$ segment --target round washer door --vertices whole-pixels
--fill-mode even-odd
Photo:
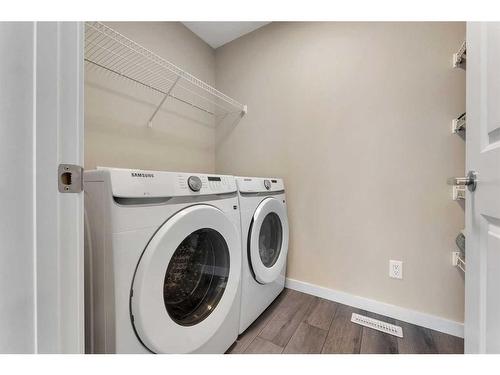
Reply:
[[[186,353],[194,351],[204,345],[218,330],[228,314],[235,300],[240,280],[241,260],[241,246],[236,228],[221,210],[208,205],[195,205],[180,211],[164,223],[152,238],[144,251],[137,267],[132,286],[131,305],[132,320],[137,334],[145,346],[150,350],[157,353]]]
[[[287,216],[284,204],[279,200],[275,198],[266,198],[258,206],[254,214],[249,236],[249,254],[250,260],[256,281],[262,284],[270,283],[276,280],[280,275],[285,264],[288,250],[288,246],[289,230]]]

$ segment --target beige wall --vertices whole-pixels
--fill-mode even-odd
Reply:
[[[459,321],[463,321],[463,276],[450,264],[455,235],[463,225],[463,209],[451,200],[449,188],[445,184],[447,176],[464,174],[464,142],[450,133],[450,120],[465,109],[465,76],[463,71],[451,69],[451,55],[465,37],[465,25],[461,23],[273,23],[214,51],[180,23],[134,23],[108,23],[112,27],[249,106],[249,114],[238,123],[222,123],[215,129],[214,118],[169,100],[157,116],[152,129],[146,128],[146,122],[161,98],[149,91],[93,69],[86,69],[85,110],[85,169],[100,165],[133,168],[229,173],[240,175],[282,176],[286,182],[291,230],[288,277]],[[404,281],[388,279],[388,259],[404,260]]]
[[[450,198],[446,177],[464,174],[464,142],[450,131],[450,120],[465,110],[465,72],[451,69],[451,56],[465,38],[465,25],[461,23],[273,23],[216,50],[216,82],[219,89],[249,105],[249,113],[237,126],[219,126],[216,136],[216,171],[241,175],[282,176],[286,183],[291,231],[288,277],[458,321],[463,321],[464,291],[462,274],[451,265],[451,251],[455,248],[454,237],[464,225],[463,209]],[[388,259],[402,260],[404,264],[404,281],[388,278]]]
[[[174,170],[200,172],[214,172],[214,117],[168,99],[154,121],[152,130],[145,125],[162,97],[144,88],[87,66],[85,84],[85,168],[90,169],[99,166],[108,166],[162,170]],[[206,82],[214,85],[215,65],[214,50],[179,22],[124,22],[122,23],[108,23],[108,25]]]

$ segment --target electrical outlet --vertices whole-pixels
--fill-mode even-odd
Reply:
[[[389,263],[389,276],[392,278],[399,279],[403,279],[403,263],[402,261],[390,260]]]

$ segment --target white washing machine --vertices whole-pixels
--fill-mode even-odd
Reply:
[[[240,220],[235,177],[107,168],[85,172],[84,180],[87,233],[86,246],[86,351],[92,353],[223,353],[234,343],[238,335],[240,303],[241,255]]]
[[[242,242],[243,253],[242,262],[242,285],[240,323],[239,333],[244,332],[284,289],[289,233],[284,184],[282,179],[245,177],[236,177],[241,216]]]

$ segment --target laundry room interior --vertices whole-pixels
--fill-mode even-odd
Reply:
[[[466,39],[466,22],[86,22],[85,26],[84,161],[85,172],[101,167],[118,168],[115,176],[111,170],[111,190],[127,178],[118,171],[129,170],[143,178],[133,186],[150,183],[147,174],[161,175],[161,171],[209,176],[208,185],[222,176],[242,176],[272,182],[270,191],[283,196],[288,223],[276,225],[287,234],[288,253],[283,262],[284,287],[269,301],[227,348],[206,350],[235,353],[464,353],[464,260],[457,245],[465,227],[464,200],[457,196],[463,191],[447,182],[452,176],[465,176],[465,130],[452,128],[466,111],[466,74],[456,57]],[[143,344],[150,352],[161,352],[159,341],[140,338],[150,328],[133,328]],[[243,238],[241,248],[242,262],[252,263]],[[117,347],[99,347],[87,351],[118,352]],[[85,313],[100,316],[98,303]],[[138,201],[140,206],[161,205],[166,203]],[[94,321],[93,330],[110,323]],[[91,280],[92,296],[99,293]],[[200,189],[205,189],[205,180],[200,176]],[[241,235],[246,235],[241,218]],[[103,220],[95,225],[109,226]],[[284,237],[276,240],[282,246]]]

